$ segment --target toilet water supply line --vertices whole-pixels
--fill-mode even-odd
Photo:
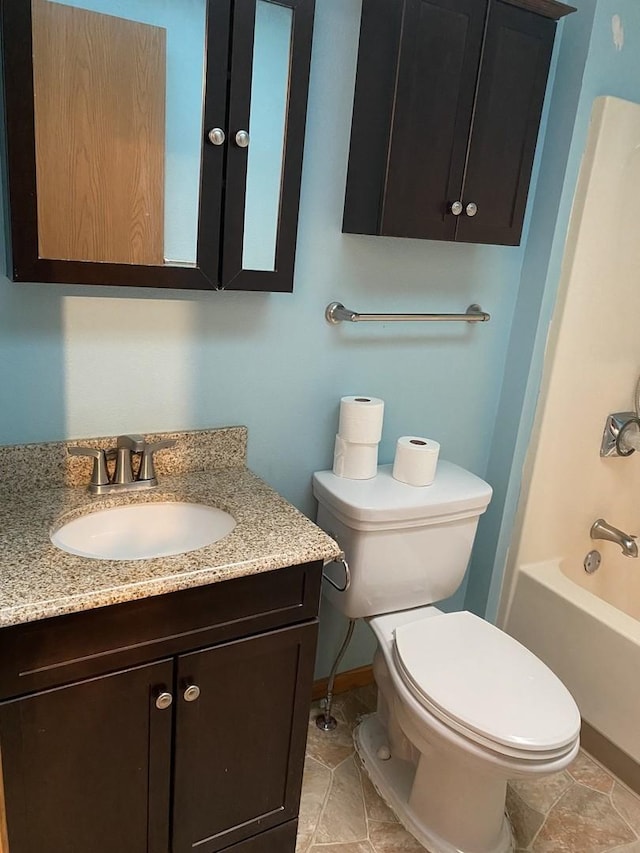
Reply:
[[[345,637],[334,662],[329,675],[323,713],[316,717],[316,727],[326,732],[335,730],[338,721],[331,714],[334,684],[338,668],[351,641],[356,623],[356,619],[350,619]],[[345,582],[341,588],[333,579],[323,572],[322,578],[339,592],[346,592],[350,585],[351,578],[349,566],[343,553],[338,559],[328,562],[338,562],[343,565],[345,573]]]
[[[323,713],[317,716],[315,721],[317,727],[323,731],[327,732],[335,730],[337,726],[337,720],[331,714],[331,710],[333,699],[333,690],[336,673],[339,665],[345,653],[353,635],[356,619],[350,619],[346,635],[335,660],[329,676],[327,688],[327,693],[324,702],[324,709]]]

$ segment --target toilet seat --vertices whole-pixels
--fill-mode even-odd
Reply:
[[[449,727],[473,741],[494,751],[525,760],[551,759],[573,749],[579,735],[580,717],[576,704],[566,688],[547,666],[518,642],[489,623],[467,612],[445,614],[396,625],[394,629],[393,659],[402,681],[420,705]]]

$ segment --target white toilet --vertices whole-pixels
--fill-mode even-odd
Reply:
[[[373,669],[379,692],[377,713],[362,720],[355,734],[357,751],[375,787],[411,833],[433,853],[505,853],[514,849],[511,831],[504,812],[507,779],[554,773],[571,763],[579,748],[580,715],[574,700],[559,679],[525,647],[489,623],[468,612],[444,613],[431,605],[453,594],[464,578],[479,518],[490,501],[492,490],[482,479],[441,459],[433,485],[415,488],[392,479],[390,466],[381,466],[374,480],[349,480],[325,471],[314,474],[313,491],[319,503],[318,524],[340,543],[349,564],[352,582],[344,593],[325,585],[327,598],[349,618],[366,617],[379,642]],[[335,563],[325,569],[339,587],[343,582],[342,568]]]

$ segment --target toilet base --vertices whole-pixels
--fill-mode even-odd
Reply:
[[[388,736],[376,713],[362,719],[354,733],[354,739],[356,750],[371,781],[382,798],[395,813],[402,824],[417,840],[433,853],[476,853],[480,848],[461,848],[448,841],[424,823],[420,816],[412,809],[410,802],[417,768],[410,762],[392,756],[386,760],[378,757],[378,751],[388,747]],[[490,848],[482,846],[482,853],[511,853],[514,848],[512,835],[509,823],[505,815],[498,838]]]

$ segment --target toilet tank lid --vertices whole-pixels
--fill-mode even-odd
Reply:
[[[379,466],[377,477],[366,480],[355,480],[336,476],[332,471],[315,472],[313,476],[313,494],[319,502],[351,519],[377,523],[410,521],[447,516],[482,514],[485,510],[492,496],[492,488],[479,477],[450,462],[440,459],[437,466],[436,477],[432,485],[421,487],[410,486],[392,478],[392,465]]]

